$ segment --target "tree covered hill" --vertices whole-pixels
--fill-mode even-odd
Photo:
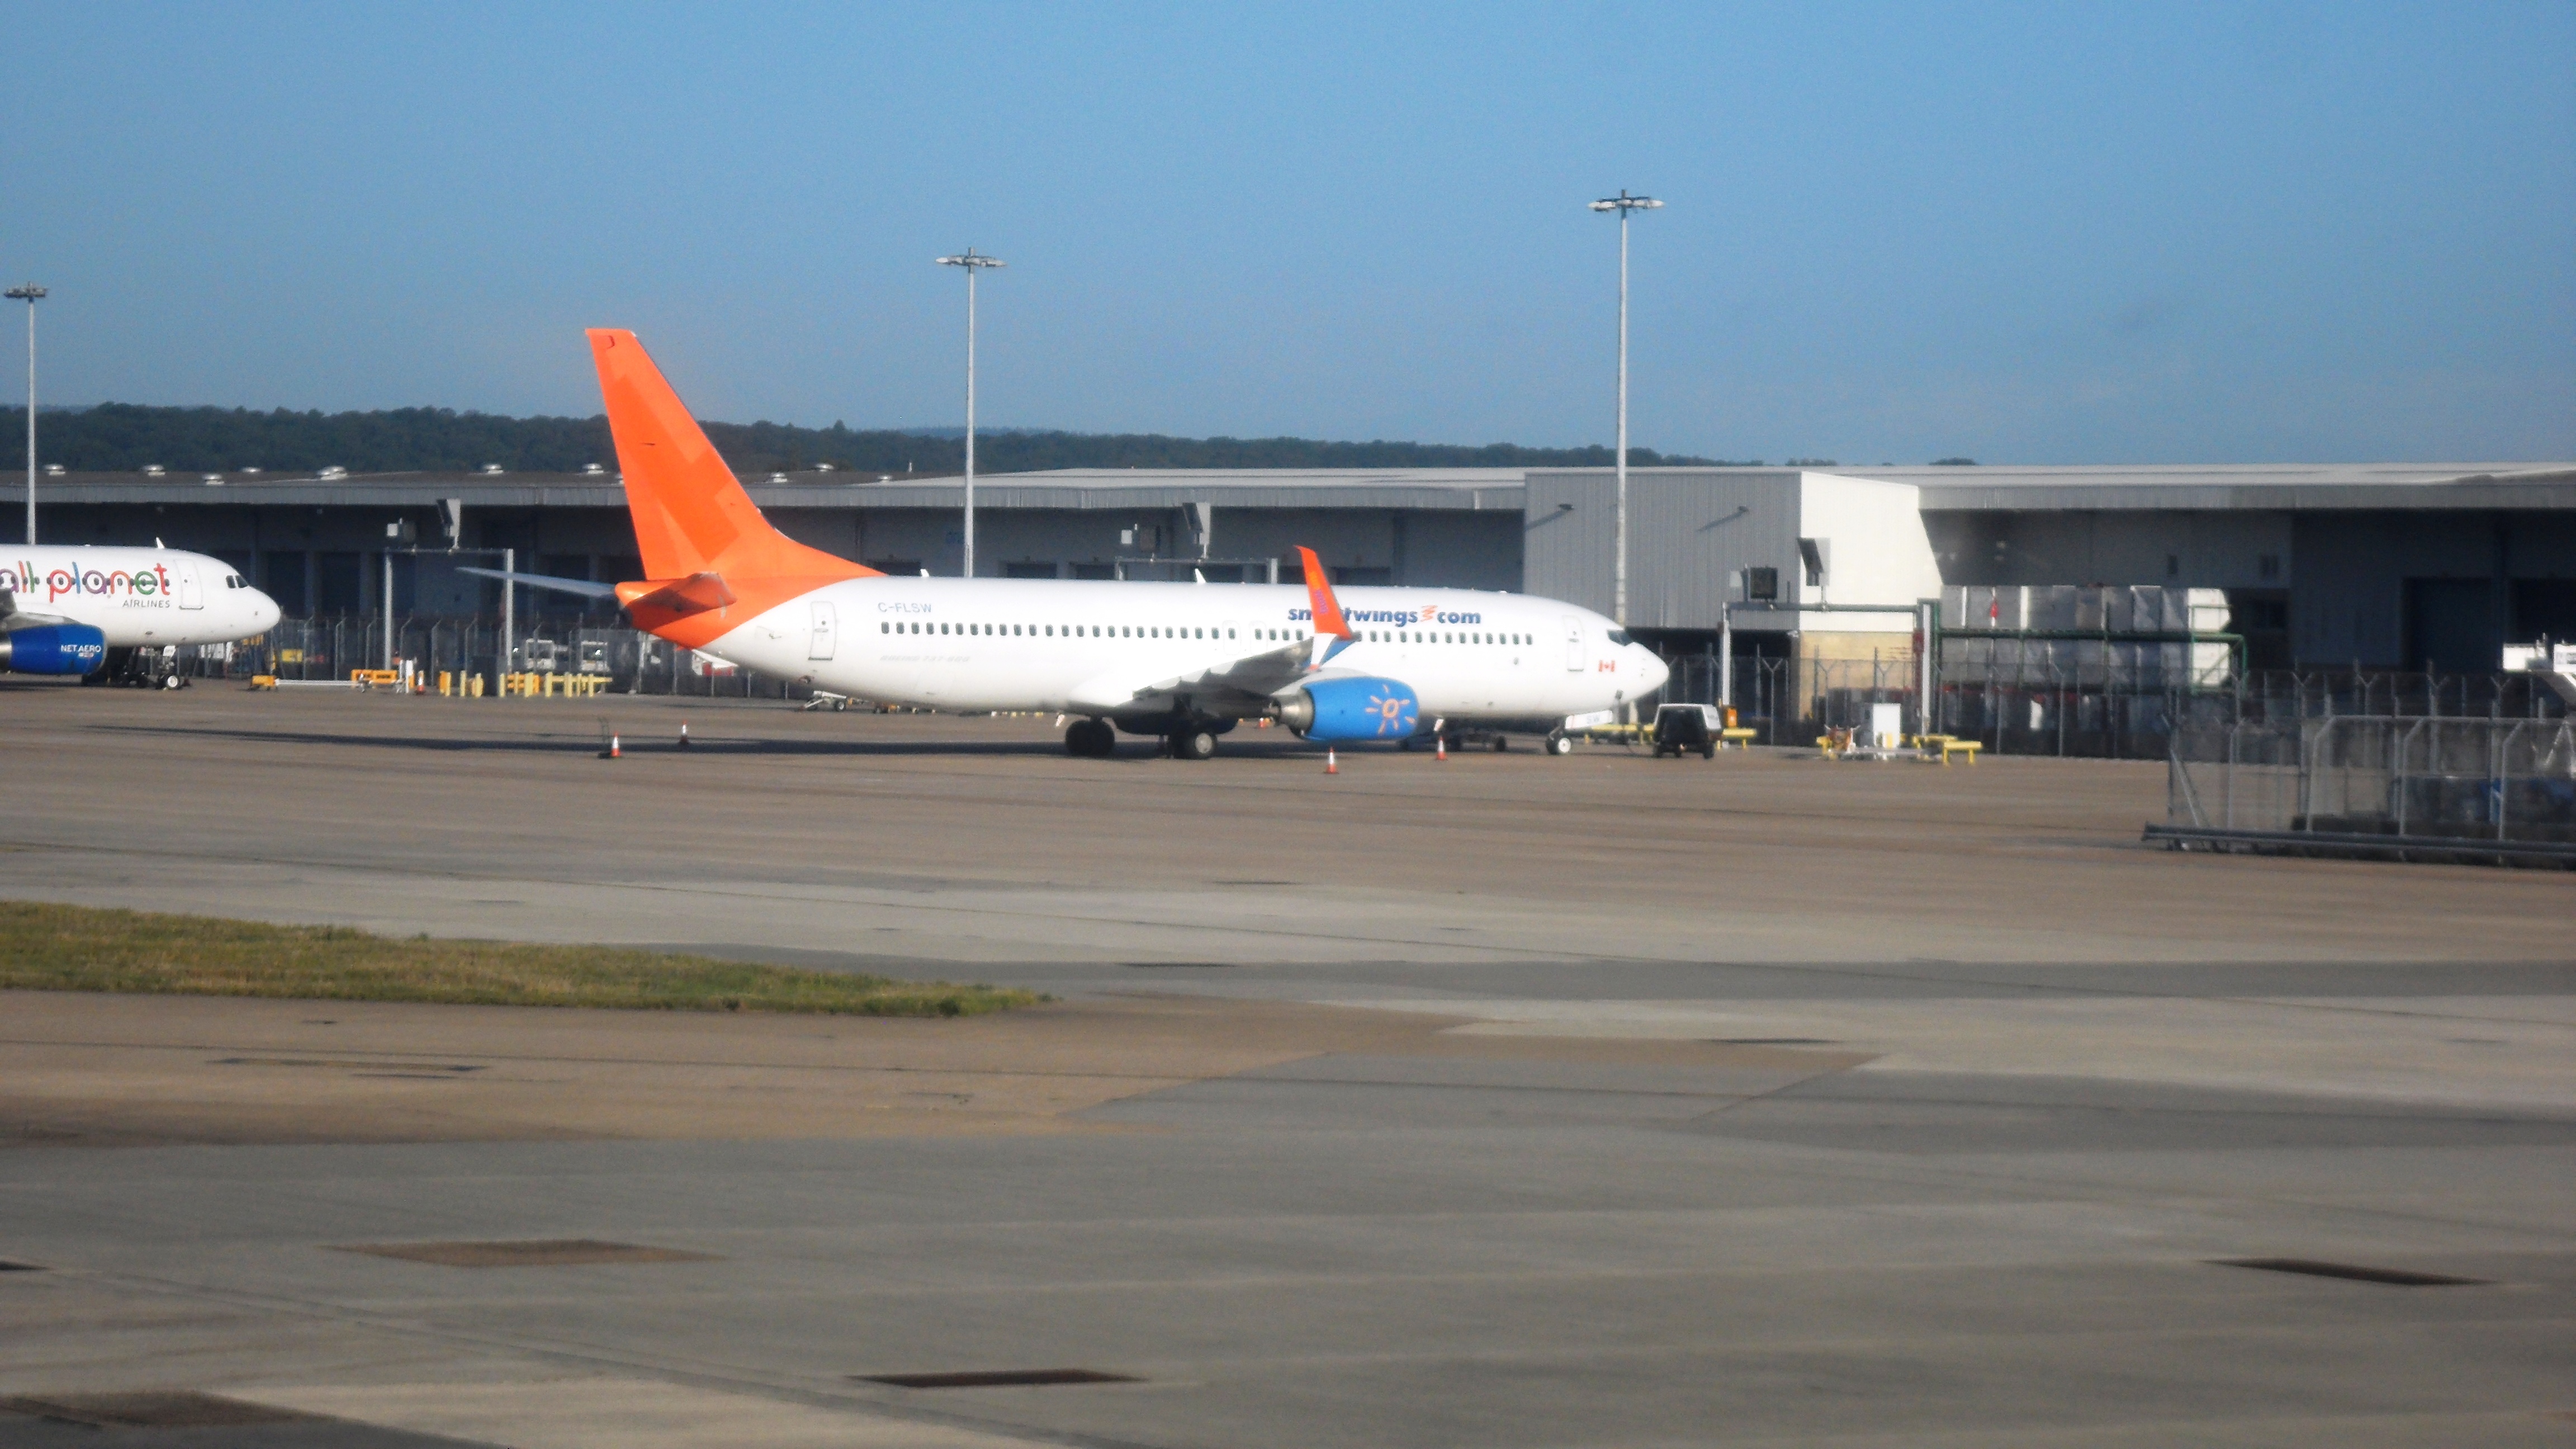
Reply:
[[[434,408],[333,413],[108,404],[39,412],[39,460],[75,471],[136,471],[155,463],[176,472],[231,472],[255,466],[272,472],[307,472],[334,465],[356,473],[469,470],[496,463],[513,472],[577,471],[587,464],[615,465],[605,416],[518,418]],[[1002,473],[1078,467],[1126,468],[1608,467],[1612,461],[1609,447],[1559,449],[1390,442],[1336,442],[1289,438],[1247,439],[1012,430],[978,435],[978,472]],[[803,427],[767,422],[702,424],[737,473],[792,471],[825,463],[862,474],[954,474],[962,468],[962,439],[938,433]],[[0,410],[0,458],[24,433],[24,408]],[[1712,460],[1632,448],[1631,466],[1708,463]]]

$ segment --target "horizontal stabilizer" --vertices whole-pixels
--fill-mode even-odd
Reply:
[[[705,571],[677,579],[643,581],[618,586],[617,595],[631,609],[662,610],[674,615],[687,615],[725,608],[737,602],[736,596],[717,572]]]
[[[596,598],[616,598],[617,586],[608,583],[465,566],[460,566],[458,571],[522,586],[549,590]]]

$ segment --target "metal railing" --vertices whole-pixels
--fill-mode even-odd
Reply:
[[[2420,716],[2343,716],[2278,723],[2251,722],[2176,735],[2169,757],[2168,824],[2197,830],[2450,841],[2532,842],[2576,846],[2576,724],[2565,718],[2470,719]]]
[[[2529,674],[2449,675],[2386,671],[2260,670],[2187,680],[2178,646],[2147,645],[2125,650],[2115,646],[2070,664],[2035,652],[1988,648],[1945,656],[1930,717],[1921,710],[1914,655],[1903,648],[1874,659],[1806,661],[1783,658],[1739,658],[1731,698],[1720,698],[1723,674],[1713,653],[1677,655],[1667,661],[1672,673],[1657,700],[1732,705],[1765,744],[1803,744],[1831,728],[1864,726],[1873,704],[1901,703],[1911,730],[1978,740],[1998,755],[2163,759],[2178,735],[2248,724],[2282,724],[2351,717],[2551,721],[2566,718],[2566,706],[2543,681]]]

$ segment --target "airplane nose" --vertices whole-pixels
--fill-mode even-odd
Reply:
[[[1638,672],[1645,681],[1641,691],[1658,688],[1670,678],[1669,666],[1658,656],[1641,646],[1631,646],[1641,658],[1638,663]]]

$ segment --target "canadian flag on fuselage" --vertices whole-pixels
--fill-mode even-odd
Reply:
[[[771,608],[839,580],[879,576],[882,572],[794,541],[769,524],[634,335],[622,329],[590,329],[588,334],[646,578],[617,584],[617,596],[639,627],[689,647],[702,647]]]

